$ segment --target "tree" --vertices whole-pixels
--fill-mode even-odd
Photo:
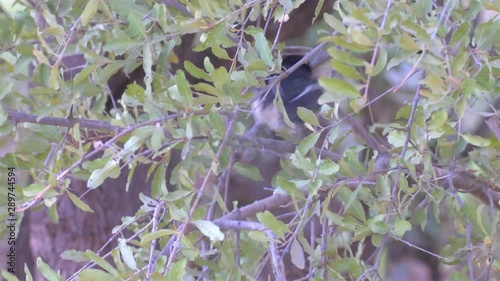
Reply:
[[[482,16],[499,10],[499,6],[485,1],[430,3],[326,1],[209,1],[92,1],[35,1],[12,16],[3,13],[0,26],[2,79],[0,117],[2,141],[13,146],[0,161],[7,180],[13,166],[18,174],[32,177],[29,184],[1,191],[6,205],[15,198],[17,215],[6,213],[4,219],[26,215],[19,229],[17,246],[30,246],[31,258],[17,251],[18,259],[36,260],[36,267],[16,264],[16,276],[34,275],[36,280],[123,280],[238,279],[389,280],[494,280],[499,269],[497,240],[500,200],[498,142],[500,134],[498,112],[498,40],[495,35],[500,23]],[[310,132],[299,140],[247,136],[249,102],[278,83],[288,74],[279,72],[282,54],[301,53],[306,61],[335,70],[320,73],[319,83],[324,90],[319,114],[301,108],[298,113]],[[293,40],[308,31],[316,40],[312,47],[289,48]],[[18,84],[30,84],[29,93],[21,93]],[[257,155],[251,159],[243,157],[249,151]],[[3,278],[17,280],[3,270]]]

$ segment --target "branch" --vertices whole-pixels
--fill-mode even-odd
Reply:
[[[489,197],[491,196],[493,202],[492,202],[495,208],[500,209],[500,188],[494,182],[490,180],[482,179],[473,174],[473,171],[467,170],[463,168],[458,168],[453,171],[450,171],[445,169],[435,168],[436,174],[437,177],[441,178],[440,183],[445,184],[447,177],[452,176],[452,182],[453,186],[457,189],[457,192],[465,193],[469,193],[475,197],[481,200],[485,205],[491,205]]]
[[[7,111],[7,119],[14,124],[21,123],[32,123],[48,125],[72,128],[78,123],[82,129],[91,129],[107,131],[118,131],[122,129],[122,127],[111,125],[111,123],[106,121],[94,120],[77,118],[55,117],[45,117],[39,118],[38,116],[22,112],[22,111]]]

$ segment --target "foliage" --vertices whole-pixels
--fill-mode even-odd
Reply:
[[[316,22],[325,20],[317,33],[317,49],[327,50],[335,76],[318,79],[325,92],[320,115],[331,123],[322,127],[314,115],[306,111],[298,113],[313,131],[289,152],[282,141],[246,139],[248,104],[258,89],[265,89],[264,78],[279,72],[284,45],[266,37],[265,29],[255,24],[259,17],[277,25],[304,1],[193,1],[180,7],[155,1],[130,0],[48,1],[0,18],[0,65],[3,74],[0,92],[0,135],[3,144],[15,139],[15,149],[0,160],[1,165],[30,172],[34,184],[18,188],[20,209],[32,208],[35,202],[55,209],[61,196],[68,196],[83,213],[92,211],[82,198],[71,193],[71,179],[86,179],[89,189],[96,189],[108,178],[116,178],[127,165],[132,171],[140,163],[150,164],[151,188],[140,199],[145,203],[134,218],[125,218],[120,228],[134,231],[138,235],[121,239],[111,253],[112,263],[92,252],[66,251],[63,258],[90,261],[94,266],[79,272],[79,280],[140,280],[146,275],[155,280],[192,280],[204,274],[210,279],[240,280],[255,276],[264,257],[271,259],[277,279],[283,274],[278,265],[284,250],[292,252],[291,266],[308,270],[313,280],[353,278],[372,281],[384,275],[384,251],[390,241],[404,240],[408,231],[442,223],[454,231],[437,230],[444,236],[437,260],[456,269],[457,280],[500,271],[498,242],[500,145],[495,137],[477,136],[477,128],[498,104],[500,61],[498,55],[500,21],[492,20],[477,23],[476,18],[483,11],[500,12],[499,4],[485,1],[446,1],[442,7],[431,1],[336,1],[321,20],[321,0],[316,10]],[[282,170],[272,180],[273,195],[267,199],[274,206],[290,202],[298,216],[287,224],[255,202],[258,213],[242,208],[240,214],[228,211],[222,190],[230,171],[254,180],[262,177],[256,167],[235,161],[235,154],[254,144],[281,156]],[[110,94],[107,82],[121,70],[130,73],[139,67],[145,71],[143,82],[129,85],[119,103],[107,114],[104,107]],[[388,110],[389,117],[365,130],[356,116],[376,103],[368,93],[394,100],[398,107]],[[212,56],[205,58],[202,65],[180,60],[175,48],[192,35],[199,41],[192,48],[198,52],[209,50]],[[310,241],[303,232],[313,215],[324,225],[321,239]],[[351,248],[353,242],[380,247],[369,261],[362,259],[360,248]],[[174,150],[181,150],[181,160],[168,180],[164,176]],[[70,76],[66,57],[84,55],[76,75]],[[58,274],[40,260],[38,268],[48,280],[59,280]],[[32,83],[27,96],[18,89],[20,83]],[[327,135],[320,149],[313,148],[321,134]],[[336,213],[328,206],[335,201],[341,206]],[[13,114],[19,110],[35,116],[36,120],[28,121],[29,114]],[[216,59],[226,60],[228,67],[217,66]],[[162,247],[172,252],[160,256]],[[89,155],[93,151],[101,152],[102,156]],[[316,56],[316,48],[307,55]]]

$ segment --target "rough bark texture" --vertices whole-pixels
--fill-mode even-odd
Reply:
[[[117,179],[107,181],[101,186],[85,195],[82,199],[93,209],[94,213],[84,212],[76,207],[67,196],[60,196],[58,204],[59,223],[55,224],[50,221],[46,207],[30,213],[28,229],[22,230],[30,234],[29,243],[33,257],[40,257],[54,269],[61,271],[62,275],[66,278],[79,269],[84,264],[65,260],[59,256],[65,251],[73,249],[83,251],[89,249],[96,252],[101,248],[112,235],[112,228],[121,223],[121,217],[128,215],[133,215],[141,205],[138,196],[140,192],[147,192],[147,186],[151,183],[146,180],[147,166],[137,167],[128,192],[124,191],[128,173],[126,168]],[[74,180],[71,185],[71,191],[78,195],[88,190],[85,182]],[[36,271],[35,280],[43,280],[43,276]],[[111,248],[109,247],[102,252],[107,253]],[[117,246],[111,242],[110,247]]]

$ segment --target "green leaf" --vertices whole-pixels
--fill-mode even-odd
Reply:
[[[68,195],[71,200],[77,207],[86,212],[94,213],[94,212],[90,207],[90,206],[85,203],[72,193],[70,191],[66,190],[66,191]]]
[[[91,0],[89,1],[88,1],[81,15],[81,19],[82,25],[83,27],[87,26],[90,20],[95,14],[97,11],[99,0]]]
[[[3,269],[2,271],[2,275],[5,279],[7,281],[19,281],[19,279],[14,275],[8,272],[7,270]]]
[[[123,66],[125,63],[125,61],[121,60],[117,61],[115,61],[108,64],[101,72],[99,76],[99,79],[95,82],[99,84],[106,83],[112,75],[116,74]]]
[[[146,37],[146,33],[144,24],[140,19],[137,14],[130,13],[127,17],[128,24],[129,30],[133,37],[137,37],[141,36],[141,38],[145,38]]]
[[[384,235],[389,232],[389,228],[387,224],[383,221],[370,221],[369,224],[369,226],[373,233],[378,233],[376,234]]]
[[[73,84],[75,87],[79,85],[82,81],[87,80],[88,82],[88,79],[92,73],[93,72],[99,67],[99,64],[94,64],[96,63],[92,64],[91,64],[82,69],[79,73],[76,74],[74,80],[73,79]]]
[[[332,59],[331,62],[332,68],[338,73],[347,78],[351,78],[357,80],[363,80],[363,76],[357,71],[355,67],[348,65],[341,61],[335,60],[337,59]]]
[[[119,276],[119,274],[117,270],[107,261],[103,258],[98,255],[92,251],[90,250],[86,250],[84,255],[91,261],[95,263],[106,271],[114,276]]]
[[[208,81],[212,81],[211,77],[202,69],[197,67],[193,63],[189,61],[185,61],[184,64],[184,66],[187,72],[194,77],[198,79],[202,79]]]
[[[316,116],[313,111],[303,107],[298,107],[297,109],[297,113],[300,118],[305,122],[310,124],[314,126],[320,126],[320,124]]]
[[[325,159],[318,159],[319,162],[321,160],[320,165],[319,173],[326,176],[332,176],[336,174],[339,170],[339,165],[328,158]]]
[[[144,103],[146,98],[145,91],[145,90],[141,85],[135,84],[129,84],[126,89],[125,92],[126,96],[130,97],[140,102],[140,103]]]
[[[348,32],[345,26],[338,20],[332,15],[325,13],[323,16],[326,23],[336,31],[344,35],[347,35],[348,33]]]
[[[119,153],[120,156],[126,156],[132,154],[136,151],[141,148],[144,143],[144,139],[140,137],[143,137],[141,136],[133,135],[127,140],[123,146],[123,151],[122,149]],[[143,132],[149,136],[152,134],[152,129],[149,127],[143,127],[141,131],[139,132]]]
[[[176,262],[171,265],[170,270],[166,272],[165,276],[165,280],[174,281],[180,281],[187,276],[186,273],[187,264],[187,260],[188,259],[184,258]]]
[[[236,162],[232,167],[233,170],[240,175],[241,175],[254,181],[262,181],[263,179],[258,168],[256,166],[252,165],[247,165],[240,162]]]
[[[381,48],[380,50],[380,54],[376,64],[373,69],[369,68],[366,69],[368,75],[375,76],[379,74],[385,67],[387,64],[387,52],[385,49]]]
[[[166,166],[164,165],[159,165],[159,166],[156,170],[151,183],[151,197],[155,198],[159,198],[163,193],[164,190],[166,192],[167,188],[166,183],[166,176],[165,178],[166,170]]]
[[[303,155],[306,155],[309,150],[314,147],[318,140],[321,134],[321,132],[315,132],[311,134],[310,134],[303,139],[297,147],[298,151]]]
[[[489,146],[491,144],[491,140],[490,139],[482,138],[482,137],[469,134],[462,134],[461,136],[469,143],[476,146],[483,147]]]
[[[14,83],[13,81],[3,81],[2,83],[2,87],[0,89],[0,100],[4,99],[7,94],[11,93],[12,89],[13,89]]]
[[[333,47],[328,49],[328,52],[331,57],[340,62],[342,62],[349,65],[358,66],[365,66],[366,62],[362,59],[353,56],[347,52]]]
[[[312,21],[313,24],[317,19],[323,7],[324,3],[325,0],[319,0],[317,5],[316,6],[313,20]]]
[[[177,233],[177,231],[172,229],[161,229],[154,232],[148,233],[143,236],[141,236],[140,244],[141,246],[145,246],[149,244],[151,241],[165,237],[169,237]]]
[[[401,238],[402,238],[404,234],[412,229],[412,226],[408,221],[404,220],[400,220],[396,221],[393,228],[393,232],[396,237]]]
[[[120,174],[120,167],[119,163],[115,160],[110,160],[102,169],[98,169],[94,170],[89,178],[87,183],[87,187],[94,189],[101,185],[107,178],[117,178]]]
[[[38,257],[36,261],[36,263],[37,267],[45,278],[46,279],[50,281],[60,281],[64,280],[59,273],[58,273],[53,270],[44,262],[43,262],[42,258]]]
[[[463,45],[468,44],[470,40],[470,34],[469,36],[470,28],[470,23],[466,22],[467,23],[462,23],[458,29],[454,32],[450,41],[449,46],[454,46],[458,44]]]
[[[69,260],[77,262],[87,262],[88,260],[89,259],[85,257],[84,252],[73,250],[66,250],[61,254],[61,258],[66,259],[64,260]]]
[[[97,269],[92,269],[87,268],[79,272],[77,280],[82,280],[80,281],[89,280],[89,281],[96,280],[115,280],[114,276],[104,271]]]
[[[401,35],[400,40],[400,44],[401,48],[408,51],[415,52],[419,51],[421,49],[419,45],[416,43],[414,38],[410,37],[407,33],[403,32]]]
[[[137,264],[130,246],[127,243],[125,239],[119,239],[118,247],[122,258],[125,263],[130,269],[135,270],[137,269]]]
[[[305,267],[305,261],[304,250],[303,250],[301,245],[298,241],[297,239],[293,239],[290,250],[290,255],[292,264],[296,267],[300,269],[304,269]]]
[[[202,234],[208,237],[211,241],[215,242],[224,240],[224,234],[221,232],[219,227],[210,221],[204,220],[196,220],[191,222],[199,229]]]
[[[23,188],[23,194],[28,197],[32,197],[37,195],[38,194],[45,188],[43,185],[35,183],[31,184],[27,187]]]
[[[120,14],[121,18],[124,19],[131,13],[137,14],[140,17],[146,16],[149,11],[146,5],[141,5],[135,4],[136,1],[113,0],[109,0],[109,4],[112,10],[119,14]]]
[[[276,218],[273,214],[268,211],[267,211],[256,214],[257,218],[257,219],[268,228],[273,231],[274,234],[280,238],[283,239],[285,238],[285,234],[290,231],[289,230],[288,226],[284,223]]]
[[[360,95],[357,89],[349,83],[338,79],[326,77],[321,77],[318,81],[323,88],[329,92],[323,95],[320,99],[322,103],[326,103],[336,101],[340,98],[356,98],[360,96]]]
[[[312,161],[312,160],[306,157],[298,150],[296,150],[295,153],[290,156],[290,160],[291,160],[293,165],[298,168],[304,171],[311,171],[315,168],[315,164]]]
[[[265,62],[268,67],[273,68],[274,66],[273,59],[270,47],[268,42],[264,34],[262,29],[258,28],[247,28],[245,31],[253,36],[255,40],[255,47],[261,59]]]
[[[3,107],[0,106],[0,126],[2,126],[7,119],[7,114],[4,110]]]
[[[300,199],[305,199],[304,194],[297,186],[294,182],[289,182],[291,181],[286,180],[281,176],[277,176],[276,179],[276,183],[280,189],[284,190],[284,191],[292,197]]]
[[[448,115],[446,111],[442,110],[440,111],[434,112],[431,117],[431,121],[429,123],[429,130],[433,130],[442,128],[446,123],[448,120]]]
[[[107,41],[104,47],[103,48],[104,51],[109,52],[113,52],[118,55],[121,55],[130,50],[133,49],[137,48],[138,45],[140,45],[140,42],[129,38],[118,38],[116,39]]]

